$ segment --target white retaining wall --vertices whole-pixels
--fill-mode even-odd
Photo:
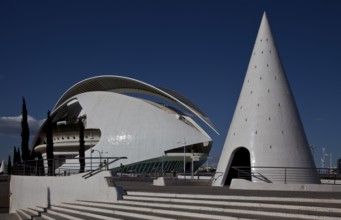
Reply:
[[[121,188],[113,187],[109,187],[105,178],[110,175],[109,171],[105,171],[86,179],[82,178],[83,174],[79,174],[70,176],[56,177],[40,176],[18,176],[12,175],[10,183],[10,213],[14,213],[16,209],[38,206],[47,207],[51,205],[63,202],[70,202],[78,200],[93,200],[109,202],[116,201],[123,196],[123,191]]]

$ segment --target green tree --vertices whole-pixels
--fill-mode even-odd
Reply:
[[[46,125],[46,152],[48,163],[48,174],[49,176],[53,176],[54,174],[54,163],[53,144],[53,126],[52,119],[50,115],[50,111],[48,111],[48,113]]]
[[[21,144],[22,158],[23,162],[25,162],[30,159],[29,140],[29,135],[30,135],[28,123],[28,114],[26,106],[25,98],[23,96],[22,101],[22,112],[21,129],[22,127],[21,136],[22,137]]]
[[[80,169],[80,173],[83,173],[85,168],[85,153],[84,130],[84,124],[82,119],[80,117],[78,121],[79,127],[79,155]]]

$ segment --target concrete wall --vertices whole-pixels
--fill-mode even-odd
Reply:
[[[110,172],[105,171],[87,179],[82,178],[82,174],[63,177],[47,177],[43,176],[39,177],[35,176],[18,176],[12,175],[10,185],[10,190],[11,194],[10,199],[10,213],[14,213],[16,209],[38,206],[42,206],[46,207],[63,202],[70,202],[78,200],[107,201],[106,202],[116,201],[123,196],[123,190],[115,187],[109,187],[105,178],[106,176],[110,176]]]
[[[0,213],[8,213],[9,207],[9,176],[0,176]]]

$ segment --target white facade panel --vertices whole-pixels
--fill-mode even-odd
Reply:
[[[99,141],[93,149],[103,152],[103,157],[128,157],[128,159],[120,161],[117,163],[129,164],[162,156],[164,151],[183,146],[183,141],[186,137],[186,144],[192,144],[211,141],[211,139],[177,119],[174,114],[168,113],[142,100],[124,95],[107,92],[88,92],[76,96],[82,108],[81,115],[87,115],[86,128],[98,128],[101,132],[101,137]],[[89,157],[90,152],[86,152],[86,153]]]

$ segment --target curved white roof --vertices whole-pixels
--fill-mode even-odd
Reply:
[[[86,79],[78,83],[73,86],[63,94],[56,104],[54,110],[61,106],[64,102],[68,100],[75,95],[87,92],[94,91],[109,91],[117,93],[136,93],[145,94],[164,99],[173,103],[189,111],[194,114],[198,117],[212,129],[218,134],[219,134],[210,120],[195,104],[183,96],[171,90],[159,87],[156,87],[141,81],[134,79],[126,77],[113,75],[106,75],[102,76],[98,76]]]

